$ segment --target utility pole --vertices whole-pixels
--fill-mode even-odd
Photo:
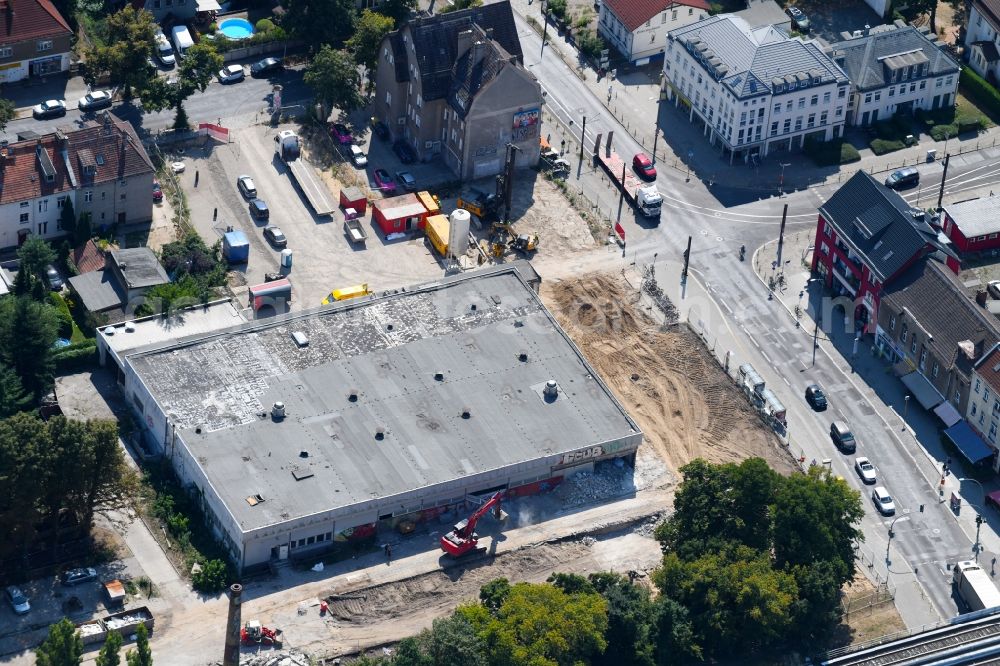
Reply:
[[[681,283],[686,284],[688,273],[689,266],[690,252],[692,241],[692,236],[688,236],[687,247],[683,254],[684,262],[681,278]]]
[[[580,159],[582,162],[584,151],[585,136],[586,120],[586,116],[583,116],[582,123],[581,138],[580,155]]]
[[[944,163],[942,179],[940,185],[937,203],[937,210],[939,213],[942,209],[942,202],[944,189],[947,177],[950,155],[946,153]]]
[[[547,0],[543,0],[541,7],[541,12],[543,21],[542,50],[544,53],[544,47],[546,42],[547,36],[547,11],[546,13],[547,5]]]
[[[623,207],[623,203],[627,170],[627,165],[623,162],[623,170],[621,180],[620,194],[619,203],[619,222],[620,220],[620,212]]]
[[[816,355],[816,351],[818,347],[818,329],[819,323],[817,319],[814,326],[814,334],[812,356],[812,366],[815,366]]]
[[[976,518],[976,524],[977,528],[976,535],[975,551],[976,555],[976,560],[978,563],[979,555],[981,550],[980,533],[981,526],[984,521],[983,517],[981,513],[977,513]]]
[[[658,118],[654,128],[654,141],[653,145],[651,158],[654,166],[656,162],[656,150],[659,131],[658,122]]]
[[[516,159],[516,152],[520,149],[511,142],[507,147],[507,162],[505,166],[504,187],[504,225],[509,224],[510,220],[511,203],[513,192],[513,183],[514,167]]]
[[[787,216],[788,204],[784,204],[784,205],[781,223],[779,232],[779,236],[777,250],[777,267],[779,272],[783,272],[782,256],[783,246],[783,236],[785,228]]]

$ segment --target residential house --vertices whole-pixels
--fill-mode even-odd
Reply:
[[[982,252],[994,252],[1000,249],[1000,197],[990,196],[972,199],[944,206],[942,218],[942,230],[948,237],[960,255]]]
[[[705,0],[605,0],[601,3],[598,19],[598,33],[633,65],[642,65],[663,56],[667,33],[673,30],[707,18],[709,14],[709,3]]]
[[[170,282],[169,278],[151,249],[144,247],[114,250],[106,252],[104,269],[80,274],[69,278],[70,289],[76,294],[88,311],[108,313],[112,311],[125,316],[133,316],[136,308],[143,303],[146,294],[151,288]]]
[[[935,409],[941,416],[940,404],[949,402],[960,416],[967,412],[974,364],[1000,340],[1000,326],[993,316],[968,296],[957,275],[938,261],[927,256],[912,264],[884,289],[881,299],[876,336],[876,347],[895,367],[912,394],[926,409]]]
[[[95,229],[121,224],[147,222],[152,219],[154,167],[149,157],[130,124],[106,112],[99,119],[86,122],[82,127],[65,132],[59,131],[29,140],[0,144],[0,248],[19,246],[32,234],[50,240],[64,236],[65,232],[60,226],[61,209],[69,200],[77,217],[88,219]]]
[[[1000,344],[994,344],[973,366],[971,381],[971,392],[964,415],[966,420],[981,438],[987,442],[994,458],[994,469],[998,471],[1000,460],[997,456],[998,446],[997,441],[1000,424]]]
[[[886,120],[898,113],[912,114],[919,109],[932,110],[954,106],[958,88],[960,64],[942,49],[935,36],[897,20],[894,24],[877,26],[853,33],[841,33],[845,39],[830,46],[828,52],[834,60],[847,74],[851,81],[851,94],[847,122],[856,126],[865,126],[880,120]]]
[[[221,7],[217,0],[129,0],[135,9],[145,9],[153,15],[157,23],[171,25],[188,23],[200,15],[207,20],[211,20],[212,16],[220,11]],[[168,28],[165,32],[169,40],[170,34]]]
[[[858,171],[820,207],[817,225],[811,269],[814,274],[822,276],[826,287],[836,296],[845,296],[853,301],[856,328],[874,332],[879,318],[879,304],[884,289],[909,267],[928,254],[938,253],[949,262],[949,267],[957,272],[958,264],[951,250],[941,244],[934,229],[928,223],[923,212],[913,208],[897,193],[876,180],[865,171]]]
[[[773,151],[787,151],[801,148],[807,138],[824,141],[840,136],[843,131],[849,86],[848,78],[815,41],[793,38],[773,26],[753,28],[742,18],[732,15],[718,15],[668,33],[663,82],[667,98],[690,111],[690,120],[699,122],[712,145],[719,143],[731,156],[740,155],[746,159],[754,155],[766,156]]]
[[[1000,0],[971,0],[964,40],[966,59],[970,67],[981,76],[996,84],[1000,75]]]
[[[394,138],[411,146],[422,162],[440,157],[462,179],[478,178],[500,174],[509,143],[517,147],[515,166],[524,167],[538,163],[542,94],[536,78],[524,68],[521,46],[508,0],[483,6],[414,20],[388,35],[382,42],[375,82],[374,115],[388,126]]]
[[[50,0],[0,0],[0,83],[10,83],[29,78],[38,78],[69,70],[70,65],[72,30]]]

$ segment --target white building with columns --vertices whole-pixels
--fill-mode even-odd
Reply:
[[[807,138],[825,141],[841,136],[844,128],[850,87],[849,78],[815,41],[792,37],[772,26],[753,28],[742,18],[732,15],[718,15],[668,33],[665,53],[663,85],[667,99],[689,109],[690,122],[700,124],[708,141],[734,157],[766,156],[776,151],[799,150]]]

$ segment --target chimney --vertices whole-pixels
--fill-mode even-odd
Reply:
[[[230,597],[225,642],[225,649],[223,661],[223,666],[239,666],[241,638],[240,634],[242,625],[241,620],[241,603],[242,585],[235,583],[230,586]]]
[[[864,26],[864,35],[867,36],[870,34],[871,27],[869,23]]]
[[[472,29],[459,32],[457,36],[456,60],[462,57],[471,47],[474,41]]]
[[[485,32],[487,40],[492,41],[494,40],[494,30],[491,26],[490,28],[487,28]]]

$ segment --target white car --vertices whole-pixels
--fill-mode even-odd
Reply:
[[[184,172],[186,168],[186,164],[183,162],[174,162],[170,164],[172,170],[175,174],[179,174]]]
[[[218,72],[218,78],[221,83],[232,83],[244,80],[245,74],[243,67],[240,65],[228,65]]]
[[[65,100],[48,100],[33,107],[33,116],[37,119],[39,119],[65,115],[66,111],[66,105]]]
[[[356,168],[364,168],[368,162],[367,157],[361,147],[354,144],[351,144],[348,148],[351,161],[352,161]]]
[[[861,456],[855,458],[855,468],[859,476],[865,484],[872,484],[876,482],[876,470],[867,457]]]
[[[895,505],[893,500],[885,487],[879,486],[874,489],[872,493],[872,499],[880,513],[885,516],[890,516],[895,514]]]
[[[82,111],[87,112],[109,107],[112,105],[112,94],[108,91],[97,90],[89,93],[78,101],[78,108]]]

